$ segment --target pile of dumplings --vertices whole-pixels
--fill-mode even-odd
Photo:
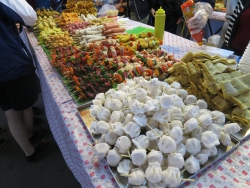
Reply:
[[[181,88],[181,86],[178,82],[174,82],[170,85],[155,78],[150,80],[146,80],[141,77],[129,79],[124,83],[118,85],[117,90],[111,89],[105,93],[101,93],[96,96],[90,109],[91,114],[95,119],[90,126],[90,131],[94,134],[102,134],[98,144],[95,145],[94,149],[98,157],[102,158],[106,158],[107,163],[112,167],[116,167],[121,176],[127,176],[130,184],[134,186],[154,188],[176,187],[182,181],[180,172],[184,169],[193,174],[200,170],[200,166],[205,164],[209,157],[217,156],[217,145],[221,144],[225,146],[231,145],[231,140],[229,135],[240,131],[240,126],[236,123],[225,124],[225,115],[219,111],[211,111],[207,109],[207,103],[203,100],[199,100],[193,95],[188,95],[187,91]],[[147,182],[147,186],[143,185]]]

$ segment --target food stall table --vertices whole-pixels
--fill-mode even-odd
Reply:
[[[90,145],[93,144],[93,140],[86,127],[78,115],[77,104],[70,95],[56,70],[51,64],[46,54],[38,42],[33,32],[27,29],[26,32],[21,33],[21,35],[27,45],[30,45],[33,55],[37,65],[37,68],[40,79],[42,92],[46,114],[50,128],[55,139],[68,166],[82,187],[109,188],[118,187],[118,186],[105,160],[98,158]],[[247,141],[229,156],[225,159],[218,162],[207,170],[201,173],[195,177],[195,182],[182,185],[185,187],[208,187],[212,188],[248,186],[250,185],[250,180],[248,175],[250,172],[249,160],[250,153],[247,151],[250,146],[250,141]],[[165,32],[163,46],[166,51],[174,54],[176,58],[180,58],[192,48],[198,48],[197,44],[193,42],[175,35]],[[145,26],[147,25],[132,21],[128,21],[127,25],[127,29],[139,26]]]

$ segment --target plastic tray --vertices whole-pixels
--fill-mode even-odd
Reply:
[[[145,32],[154,32],[154,29],[140,26],[139,26],[137,27],[136,27],[130,30],[126,30],[126,33],[131,34],[139,34]]]

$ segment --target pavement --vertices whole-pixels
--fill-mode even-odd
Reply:
[[[5,117],[4,113],[0,108],[0,126],[4,128],[4,132],[0,133],[0,137],[4,137],[7,138],[7,142],[4,146],[0,148],[0,188],[79,188],[81,187],[79,183],[75,178],[73,174],[68,167],[57,145],[49,128],[45,113],[36,117],[42,118],[44,122],[38,125],[34,126],[34,130],[38,131],[38,139],[34,146],[41,145],[43,149],[36,162],[32,163],[26,161],[26,158],[24,153],[19,146],[12,136],[9,130],[6,117]],[[42,97],[40,95],[38,101],[33,105],[41,109],[44,113],[44,107]]]

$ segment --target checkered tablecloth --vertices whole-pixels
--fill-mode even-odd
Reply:
[[[93,150],[88,144],[94,143],[93,142],[89,133],[81,119],[77,113],[77,105],[72,98],[60,78],[57,72],[51,65],[48,58],[42,48],[38,44],[37,40],[33,33],[34,32],[27,31],[27,35],[24,31],[21,35],[26,44],[30,43],[31,49],[37,64],[37,68],[40,79],[42,91],[46,114],[51,130],[67,164],[70,169],[83,188],[89,187],[102,188],[106,187],[108,188],[119,187],[111,173],[105,160],[98,159]],[[220,161],[205,171],[195,177],[196,181],[190,184],[185,184],[184,187],[207,188],[213,188],[250,187],[250,165],[249,167],[250,159],[250,141],[247,141],[234,152],[226,158]],[[169,33],[165,33],[164,40],[164,48],[169,52],[175,54],[175,57],[179,58],[191,48],[198,47],[196,43],[190,41]],[[133,21],[129,21],[127,25],[128,28],[132,28],[143,24]]]

